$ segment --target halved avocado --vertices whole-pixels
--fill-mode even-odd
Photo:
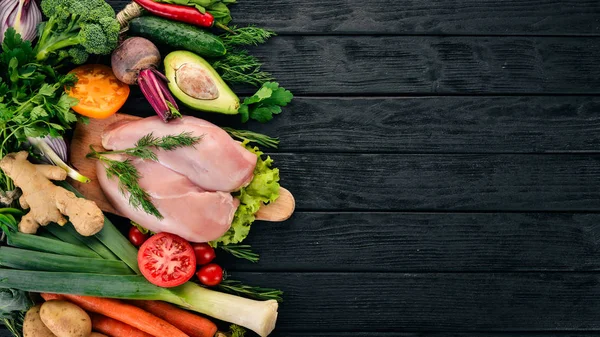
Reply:
[[[208,62],[201,57],[189,51],[175,51],[167,55],[164,60],[165,70],[165,74],[169,82],[168,86],[173,95],[178,98],[181,102],[193,109],[210,112],[214,112],[226,114],[237,114],[240,104],[239,98],[232,91]]]

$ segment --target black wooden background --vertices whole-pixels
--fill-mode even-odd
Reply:
[[[288,337],[497,336],[600,336],[600,20],[600,0],[270,0],[239,0],[233,11],[238,25],[253,24],[276,30],[280,36],[252,50],[283,85],[297,94],[294,103],[267,125],[249,124],[248,128],[281,137],[281,148],[272,155],[281,170],[282,183],[297,197],[297,213],[285,223],[256,223],[248,241],[262,257],[259,264],[225,261],[232,277],[253,284],[280,288],[286,291],[275,336]],[[136,90],[123,111],[148,116],[151,112]],[[112,1],[119,10],[126,2]],[[221,122],[223,117],[207,116]]]

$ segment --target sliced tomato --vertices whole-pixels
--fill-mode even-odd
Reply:
[[[71,109],[82,115],[99,119],[107,118],[117,112],[123,105],[126,101],[130,93],[130,89],[128,85],[118,80],[113,73],[111,68],[104,65],[90,64],[77,67],[70,72],[75,74],[78,78],[77,83],[67,91],[70,96],[79,99],[79,103]]]
[[[146,279],[153,284],[162,287],[173,287],[181,285],[191,279],[195,272],[196,268],[196,261],[194,251],[190,243],[176,235],[168,233],[159,233],[151,237],[143,243],[138,252],[138,264],[141,272]]]

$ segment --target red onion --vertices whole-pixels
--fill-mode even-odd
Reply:
[[[24,40],[32,41],[36,37],[37,27],[42,19],[41,12],[35,0],[0,0],[0,42],[3,41],[6,30],[10,27],[14,27]]]
[[[90,179],[84,176],[66,164],[68,152],[66,143],[62,137],[53,137],[48,136],[44,137],[28,137],[28,143],[33,147],[35,152],[39,155],[39,159],[46,163],[55,165],[63,169],[67,172],[68,176],[80,182],[86,183],[90,181]]]

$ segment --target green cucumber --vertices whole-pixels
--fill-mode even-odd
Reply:
[[[129,24],[129,32],[131,35],[144,37],[156,43],[166,45],[175,48],[184,49],[206,57],[218,57],[226,54],[226,48],[219,37],[196,26],[152,16],[144,16],[133,19]]]

